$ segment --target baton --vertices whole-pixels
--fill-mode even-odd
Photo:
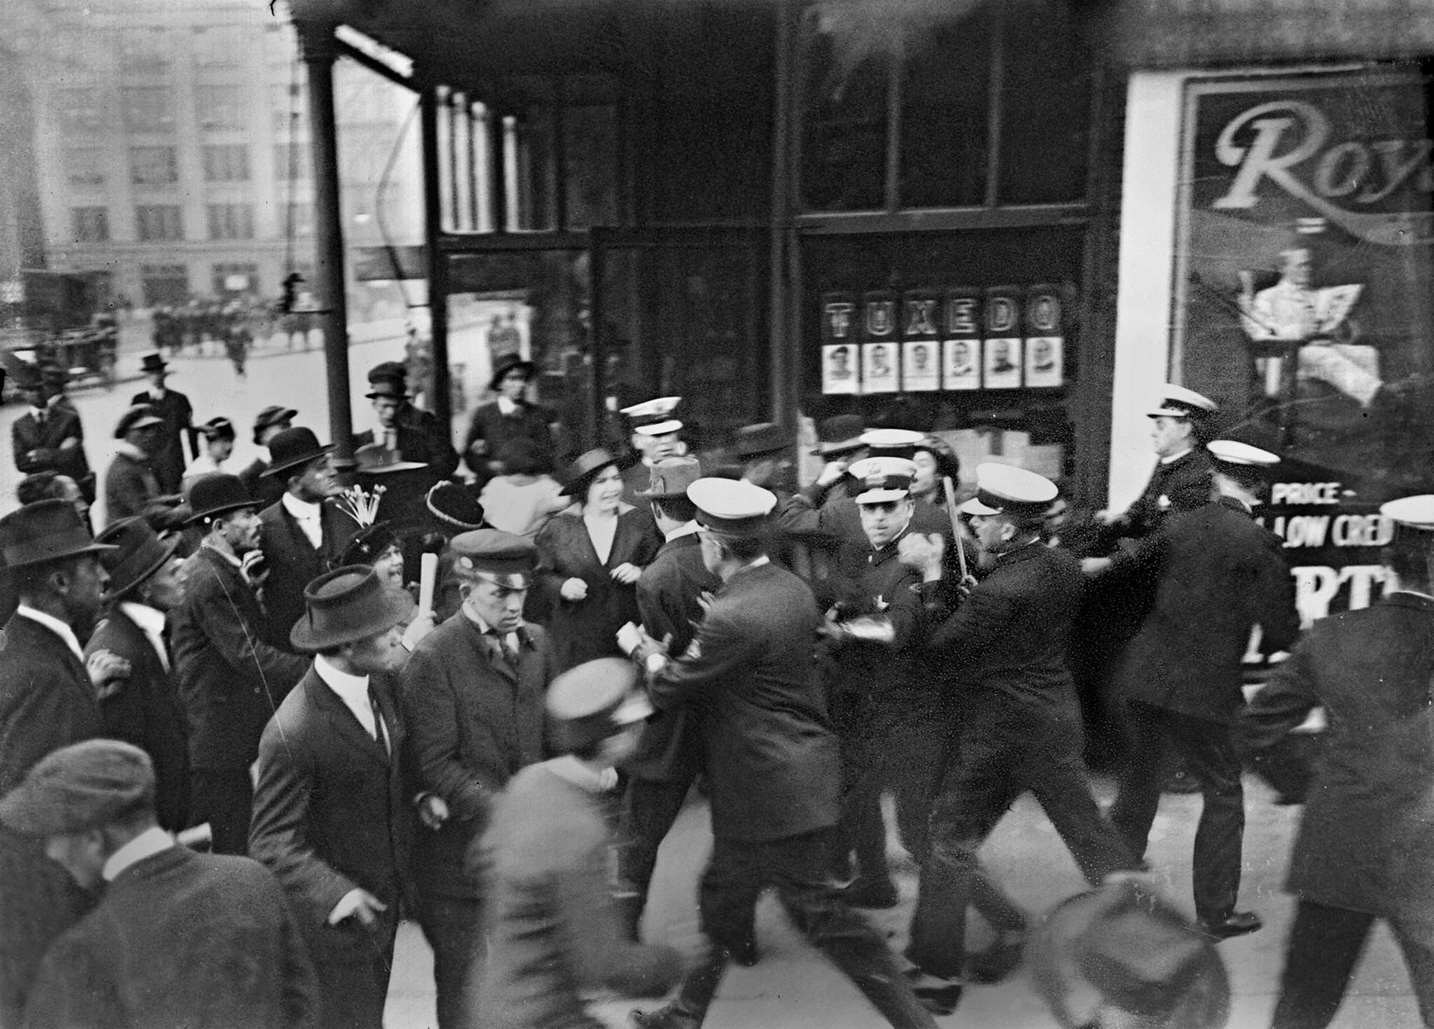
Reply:
[[[959,516],[955,500],[955,493],[952,481],[949,476],[944,476],[942,481],[945,499],[945,504],[953,532],[954,542],[957,553],[961,580],[964,582],[968,576],[967,566],[963,543],[963,534],[960,527]]]
[[[418,609],[421,613],[426,612],[431,613],[433,609],[433,601],[435,592],[438,555],[430,552],[421,554],[420,563],[420,580]]]

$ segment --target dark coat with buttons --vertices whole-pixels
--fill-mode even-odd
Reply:
[[[273,647],[291,651],[290,630],[305,614],[304,589],[311,581],[331,568],[361,528],[331,500],[321,503],[321,546],[314,548],[296,519],[285,509],[281,500],[260,511],[260,548],[263,552],[268,574],[263,586],[264,607],[267,614],[265,622],[265,638]]]
[[[516,670],[502,657],[500,642],[460,610],[418,643],[403,673],[401,691],[408,732],[409,757],[419,789],[435,793],[446,802],[451,817],[439,831],[420,827],[415,856],[417,883],[421,893],[454,898],[478,898],[480,884],[463,870],[466,851],[486,826],[492,798],[519,769],[548,757],[545,733],[544,696],[557,668],[545,633],[537,626],[523,626]]]
[[[526,438],[531,440],[553,460],[557,460],[550,424],[554,417],[545,408],[522,401],[512,416],[504,415],[495,400],[476,407],[464,442],[464,461],[480,480],[485,480],[492,475],[487,463],[494,459],[504,444],[515,438]]]
[[[247,770],[257,754],[260,735],[279,704],[308,668],[308,659],[273,648],[262,639],[263,616],[257,598],[236,567],[214,550],[202,546],[186,564],[183,600],[170,614],[172,657],[188,727],[190,767],[215,770]]]
[[[1112,528],[1117,536],[1144,537],[1156,530],[1169,513],[1193,510],[1209,503],[1213,484],[1213,464],[1204,447],[1197,447],[1169,463],[1158,462],[1141,494],[1120,517]]]

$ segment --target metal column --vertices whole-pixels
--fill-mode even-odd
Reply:
[[[420,125],[422,169],[424,188],[424,225],[431,335],[431,352],[433,368],[433,395],[429,403],[440,425],[448,428],[452,420],[452,397],[450,381],[447,298],[448,292],[448,262],[439,242],[442,234],[440,156],[438,143],[439,101],[437,86],[425,82],[420,93]]]

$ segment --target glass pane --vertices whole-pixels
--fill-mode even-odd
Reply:
[[[862,50],[860,43],[843,32],[844,22],[822,5],[807,11],[800,117],[802,128],[801,175],[801,205],[810,210],[880,209],[884,206],[889,69],[887,57]]]
[[[612,105],[571,107],[564,112],[564,124],[566,159],[566,191],[568,228],[584,229],[594,225],[617,225],[618,189],[617,108]]]
[[[942,25],[909,38],[902,87],[902,113],[900,129],[900,203],[902,207],[981,206],[986,202],[989,146],[989,106],[993,8],[986,7],[957,22]]]
[[[1005,3],[999,200],[1003,205],[1078,201],[1085,196],[1091,99],[1090,69],[1095,63],[1068,0],[1011,0]]]

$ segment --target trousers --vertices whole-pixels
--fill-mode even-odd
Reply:
[[[191,772],[190,802],[192,817],[196,824],[209,823],[212,834],[212,853],[247,856],[253,796],[251,778],[247,769],[225,769],[193,768]]]
[[[433,952],[437,1023],[440,1029],[463,1029],[473,1024],[477,988],[482,979],[483,964],[487,955],[486,941],[482,931],[482,904],[476,899],[439,896],[421,891],[417,913],[420,926]]]

